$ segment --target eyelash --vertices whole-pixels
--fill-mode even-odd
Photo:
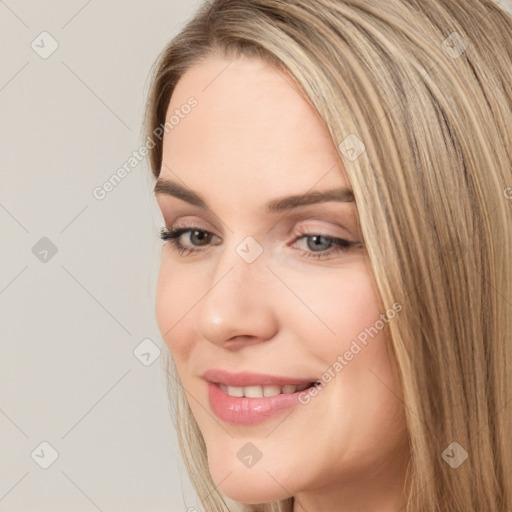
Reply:
[[[331,256],[340,252],[346,252],[350,249],[363,246],[360,243],[314,233],[308,233],[301,231],[295,235],[294,243],[303,238],[311,238],[317,236],[332,242],[331,247],[321,252],[308,251],[299,249],[305,258],[312,258],[318,260]],[[194,227],[186,228],[170,228],[162,227],[160,233],[160,238],[164,241],[168,241],[171,245],[172,249],[176,251],[181,255],[185,256],[194,253],[202,252],[202,249],[195,249],[183,246],[179,240],[183,234],[196,231],[202,233],[210,234],[214,236],[211,232]]]

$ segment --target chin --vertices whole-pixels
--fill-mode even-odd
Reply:
[[[264,467],[257,468],[228,468],[224,466],[217,468],[214,466],[210,465],[210,471],[219,491],[232,500],[246,504],[258,504],[285,499],[291,496],[288,492],[292,492],[284,481],[277,475],[267,472]]]
[[[266,482],[252,481],[246,478],[242,479],[233,478],[228,484],[229,477],[218,487],[220,491],[232,500],[246,504],[258,504],[285,499],[291,497],[267,474]]]

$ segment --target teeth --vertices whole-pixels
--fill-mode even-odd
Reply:
[[[232,386],[228,386],[221,384],[219,385],[222,390],[229,395],[235,397],[241,397],[258,398],[276,396],[280,394],[288,394],[303,390],[309,387],[310,383],[303,383],[305,384],[295,385],[291,384],[282,386],[275,385],[253,386],[238,387]]]
[[[243,388],[239,387],[235,387],[229,386],[227,388],[227,393],[231,396],[237,397],[241,397],[244,396]]]
[[[266,385],[262,387],[263,391],[263,395],[266,396],[276,396],[282,393],[281,388],[281,387],[277,385]]]
[[[263,396],[263,388],[260,386],[246,386],[248,387],[238,388],[243,390],[243,395],[246,397],[255,398],[259,398]]]
[[[296,390],[296,385],[284,385],[282,389],[282,393],[294,393]]]

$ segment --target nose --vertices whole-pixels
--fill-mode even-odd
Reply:
[[[264,253],[250,263],[244,260],[234,248],[225,247],[215,264],[210,272],[203,298],[195,309],[195,322],[198,333],[207,341],[231,350],[271,339],[275,336],[278,329],[277,302],[276,290],[271,290],[275,285],[275,279],[266,267]]]

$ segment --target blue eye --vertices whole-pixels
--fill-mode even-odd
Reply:
[[[306,238],[307,242],[306,245],[309,251],[305,251],[300,249],[303,253],[304,257],[308,258],[323,259],[351,249],[362,245],[361,244],[343,239],[317,234],[302,233],[296,237],[295,242]]]
[[[321,235],[304,235],[299,239],[307,239],[307,244],[308,249],[310,249],[315,252],[325,250],[331,248],[334,242],[334,239],[330,237],[326,237]]]

